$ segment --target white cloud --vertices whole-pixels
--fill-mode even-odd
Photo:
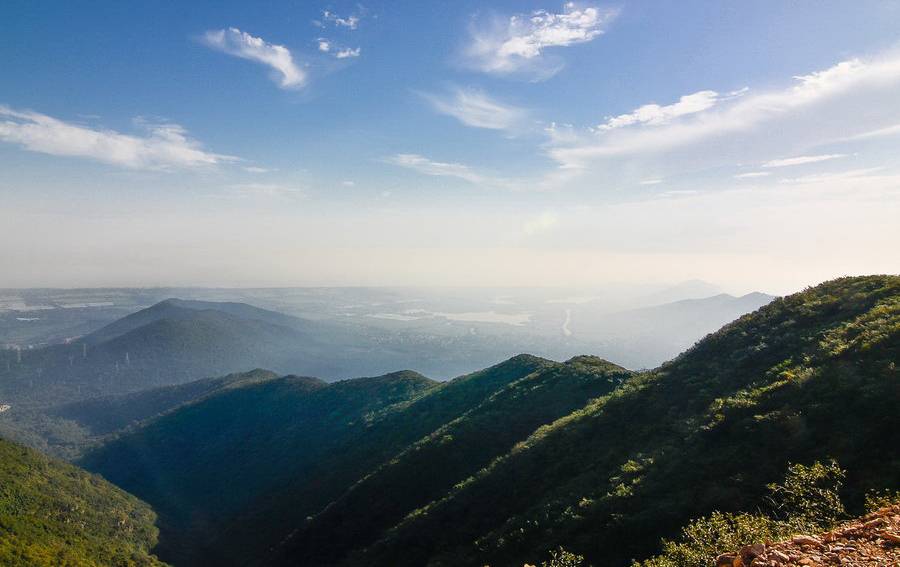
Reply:
[[[332,23],[334,26],[347,28],[351,30],[357,30],[360,19],[359,16],[351,15],[345,18],[339,16],[327,10],[323,11],[323,21]]]
[[[361,53],[361,48],[348,48],[342,48],[335,52],[335,56],[337,59],[352,58],[359,57]]]
[[[560,65],[548,65],[540,59],[547,48],[564,47],[591,41],[602,34],[609,23],[618,13],[613,10],[605,10],[592,6],[581,7],[572,2],[567,2],[562,13],[552,13],[545,10],[539,10],[526,14],[518,14],[506,17],[496,17],[487,22],[473,22],[468,41],[463,50],[463,57],[469,66],[485,73],[508,74],[522,71],[534,74],[540,78],[546,78],[559,71]]]
[[[841,139],[837,141],[850,141],[865,140],[891,136],[900,135],[900,124],[894,124],[894,125],[876,129],[865,132],[849,137]]]
[[[340,59],[360,57],[361,53],[361,47],[354,48],[338,46],[330,40],[325,38],[319,38],[317,41],[319,51],[325,53],[332,53],[335,58]]]
[[[396,154],[384,159],[385,162],[427,175],[435,177],[454,177],[486,189],[499,189],[507,191],[528,190],[546,190],[547,180],[538,181],[507,178],[476,170],[469,166],[461,163],[451,163],[436,161],[417,154]]]
[[[18,111],[0,104],[0,141],[17,144],[30,151],[61,156],[81,157],[133,169],[179,169],[215,166],[224,162],[235,161],[235,157],[211,153],[204,150],[201,143],[188,137],[187,132],[183,127],[173,123],[156,124],[138,123],[147,131],[146,135],[140,136],[124,134],[110,130],[100,130],[67,122],[39,113],[28,111]]]
[[[305,197],[304,190],[295,187],[277,184],[257,183],[234,184],[228,188],[230,196],[241,198],[300,198]]]
[[[481,184],[487,181],[486,177],[474,171],[468,166],[458,163],[449,163],[434,161],[417,154],[406,154],[400,153],[385,159],[388,163],[416,171],[423,174],[431,176],[442,176],[459,178],[474,184]]]
[[[541,191],[552,190],[564,185],[571,177],[571,171],[553,170],[546,174],[536,177],[506,177],[475,169],[465,164],[449,162],[439,162],[418,154],[409,154],[401,153],[384,158],[384,162],[412,170],[424,175],[440,177],[450,177],[460,179],[483,188],[510,191]]]
[[[664,106],[656,104],[646,104],[636,109],[630,113],[608,118],[605,124],[599,126],[599,130],[609,130],[637,124],[658,125],[666,124],[679,117],[700,112],[711,108],[723,99],[717,92],[710,90],[705,90],[680,97],[678,102]],[[725,98],[730,98],[746,91],[739,91]]]
[[[656,178],[654,179],[647,179],[640,181],[640,185],[645,185],[645,186],[662,184],[663,180],[661,179]]]
[[[747,179],[767,177],[772,174],[769,172],[749,172],[745,173],[737,174],[733,176],[736,179]]]
[[[564,168],[583,168],[593,161],[614,157],[645,157],[694,147],[693,161],[722,157],[745,159],[740,156],[726,156],[727,152],[743,152],[809,146],[836,139],[838,133],[866,131],[896,123],[900,115],[896,86],[900,81],[900,52],[894,51],[867,60],[857,59],[841,62],[825,70],[795,77],[795,84],[781,90],[746,95],[694,112],[670,117],[664,124],[654,124],[653,120],[635,121],[636,127],[592,130],[576,136],[569,134],[567,140],[551,141],[549,155]],[[706,152],[696,152],[696,146],[707,141]],[[863,115],[858,112],[861,103],[871,110]],[[777,121],[778,136],[770,136]]]
[[[471,127],[501,130],[509,130],[519,126],[527,115],[527,112],[514,106],[504,104],[492,98],[480,90],[458,88],[449,96],[445,95],[441,96],[427,93],[422,95],[436,111],[453,117]]]
[[[699,194],[700,192],[696,190],[671,190],[660,193],[660,197],[665,198],[671,198],[686,197]]]
[[[883,166],[877,167],[863,168],[844,171],[807,175],[794,178],[787,178],[779,179],[778,182],[784,184],[822,184],[845,180],[874,179],[878,179],[873,174],[883,170]],[[892,178],[895,182],[897,178]]]
[[[353,187],[357,184],[354,181],[350,180],[344,180],[343,182],[342,180],[342,185],[346,187]]]
[[[301,88],[306,83],[307,77],[306,72],[296,64],[289,49],[281,45],[269,43],[259,37],[255,37],[236,28],[218,30],[209,30],[203,36],[203,41],[207,46],[230,55],[264,64],[274,70],[276,74],[274,78],[282,88],[289,89]]]
[[[530,236],[548,231],[550,230],[559,224],[559,215],[556,213],[551,211],[547,211],[532,219],[530,219],[523,224],[523,231],[526,235]]]
[[[267,173],[271,171],[270,169],[257,166],[247,166],[243,168],[245,172],[252,173]]]
[[[791,158],[778,159],[768,161],[762,164],[762,167],[767,168],[772,168],[787,167],[821,162],[839,158],[846,157],[846,154],[824,154],[826,155],[803,156],[799,156]]]

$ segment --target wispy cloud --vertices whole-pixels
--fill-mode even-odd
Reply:
[[[854,59],[842,62],[824,70],[794,77],[794,84],[784,89],[729,98],[726,105],[717,97],[713,106],[711,94],[699,97],[679,113],[663,112],[664,107],[644,106],[650,111],[632,113],[619,118],[630,127],[613,127],[594,129],[578,134],[571,132],[551,137],[549,155],[563,167],[580,168],[595,160],[658,155],[690,147],[694,149],[693,161],[703,158],[707,160],[733,152],[809,146],[835,139],[838,132],[869,131],[886,123],[895,125],[900,112],[895,86],[900,82],[900,52],[892,51],[870,59]],[[866,96],[873,111],[863,115],[855,111],[855,101]],[[779,136],[774,139],[766,134],[765,125],[777,120]],[[697,146],[702,143],[707,151],[696,154]],[[755,156],[727,156],[747,159]]]
[[[489,178],[472,170],[469,166],[458,163],[452,163],[435,161],[418,154],[409,154],[399,153],[384,159],[387,163],[406,168],[426,175],[433,176],[453,177],[467,181],[474,184],[484,184]]]
[[[290,50],[284,46],[270,43],[259,37],[255,37],[236,28],[207,31],[202,37],[202,41],[211,48],[233,56],[263,64],[275,71],[273,78],[283,89],[296,89],[304,86],[307,79],[307,73],[296,64]]]
[[[503,17],[495,15],[484,20],[480,19],[473,21],[470,28],[470,34],[462,53],[465,63],[470,67],[486,73],[498,74],[527,73],[541,80],[553,75],[561,68],[561,63],[544,61],[544,52],[549,48],[569,46],[588,42],[601,35],[617,14],[616,10],[604,10],[594,6],[580,6],[571,1],[564,5],[563,13],[553,13],[546,10],[539,10],[526,14],[518,14]]]
[[[331,40],[324,38],[317,39],[318,45],[318,51],[325,53],[331,53],[335,58],[340,59],[353,58],[361,56],[361,47],[354,48],[337,46]]]
[[[864,132],[859,134],[841,139],[836,141],[850,141],[867,140],[869,139],[900,135],[900,124],[895,124],[893,125]]]
[[[102,130],[68,122],[32,111],[18,111],[0,104],[0,141],[17,144],[29,151],[60,156],[80,157],[133,169],[180,169],[210,167],[226,162],[235,161],[235,157],[212,153],[205,150],[201,143],[189,137],[185,128],[173,123],[149,124],[142,121],[137,122],[146,133],[142,136],[124,134],[111,130]]]
[[[521,125],[528,113],[523,109],[500,102],[480,90],[458,88],[448,95],[439,95],[427,93],[421,94],[436,111],[453,117],[470,127],[500,130],[511,130]]]
[[[335,57],[338,59],[352,58],[359,57],[361,53],[361,48],[352,48],[347,47],[339,49],[335,52]]]
[[[401,153],[384,158],[384,162],[430,176],[456,178],[486,189],[510,191],[546,191],[558,189],[572,179],[573,171],[554,169],[542,175],[523,177],[508,177],[496,174],[492,172],[477,169],[463,163],[447,162],[440,162],[418,154]]]
[[[880,166],[878,167],[864,168],[842,171],[807,175],[793,178],[787,178],[779,179],[778,182],[784,184],[817,184],[845,180],[872,179],[878,177],[872,175],[885,169]],[[892,178],[896,184],[897,177],[892,177]]]
[[[706,90],[683,96],[675,103],[663,106],[654,103],[643,105],[632,112],[608,118],[606,122],[597,128],[601,130],[610,130],[636,124],[655,125],[667,124],[677,118],[704,111],[711,108],[721,101],[730,99],[745,93],[746,88],[723,96],[713,90]]]
[[[657,185],[663,183],[663,180],[658,178],[654,178],[650,179],[647,179],[640,181],[640,185],[650,186],[651,185]]]
[[[662,192],[659,196],[665,199],[669,199],[683,197],[687,197],[699,194],[700,192],[696,190],[670,190]]]
[[[228,187],[228,195],[232,197],[241,198],[274,198],[285,199],[289,198],[293,199],[302,198],[306,196],[304,191],[300,188],[278,184],[260,183],[245,183],[232,185]]]
[[[733,177],[736,179],[746,179],[761,178],[770,176],[772,174],[769,172],[761,172],[748,172],[734,175]]]
[[[322,21],[318,22],[320,25],[324,25],[325,23],[329,23],[337,27],[342,27],[351,30],[357,30],[361,18],[357,15],[349,15],[346,17],[342,17],[325,9],[322,14]]]
[[[774,168],[787,167],[815,163],[846,157],[846,154],[823,154],[825,155],[800,156],[789,158],[771,160],[762,164],[762,167],[767,168]]]

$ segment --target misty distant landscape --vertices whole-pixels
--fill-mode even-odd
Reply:
[[[0,353],[0,401],[8,408],[0,420],[0,428],[13,438],[31,442],[70,457],[98,433],[89,425],[66,418],[80,402],[188,383],[200,379],[260,369],[286,374],[318,377],[327,381],[381,375],[399,369],[413,370],[438,381],[472,372],[525,352],[561,361],[587,353],[600,353],[633,369],[650,368],[674,356],[720,326],[773,300],[762,292],[733,297],[704,282],[693,281],[662,288],[590,290],[550,289],[396,289],[358,288],[229,290],[225,289],[4,290],[0,310],[5,347]],[[250,301],[282,311],[266,309],[239,301]],[[164,298],[174,294],[191,299]]]
[[[0,344],[7,349],[31,350],[55,344],[74,342],[123,317],[169,299],[240,303],[294,317],[271,322],[292,325],[307,325],[352,341],[382,345],[391,358],[384,361],[371,360],[359,366],[328,371],[324,365],[317,370],[329,380],[400,367],[412,367],[444,380],[520,352],[533,351],[559,358],[601,351],[633,368],[652,367],[671,357],[721,325],[772,300],[773,296],[756,292],[736,297],[704,281],[690,281],[668,286],[636,285],[587,288],[306,288],[275,289],[207,289],[197,288],[46,290],[0,290]],[[469,363],[453,345],[459,342],[482,351]],[[346,345],[332,344],[335,351]],[[298,367],[281,370],[303,371]]]
[[[404,2],[364,0],[133,2],[0,1],[0,567],[899,567],[900,546],[900,2],[507,0]]]

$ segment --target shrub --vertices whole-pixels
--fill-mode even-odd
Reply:
[[[549,560],[541,563],[541,567],[582,567],[584,564],[584,557],[570,552],[561,547],[556,550],[551,551]]]
[[[845,510],[838,494],[846,474],[834,460],[824,464],[816,462],[809,466],[794,464],[789,465],[783,484],[768,484],[769,494],[767,501],[771,508],[771,515],[714,512],[709,516],[691,521],[683,530],[680,541],[662,540],[663,553],[640,563],[634,563],[632,567],[706,567],[712,563],[717,555],[725,551],[736,550],[748,544],[778,539],[803,531],[822,531],[830,528],[845,516]]]

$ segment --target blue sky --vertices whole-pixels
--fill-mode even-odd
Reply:
[[[0,7],[0,262],[17,267],[0,276],[0,286],[159,285],[360,285],[364,284],[559,285],[702,277],[739,289],[786,291],[841,274],[897,270],[900,123],[900,2],[463,2],[79,3],[10,1]]]

